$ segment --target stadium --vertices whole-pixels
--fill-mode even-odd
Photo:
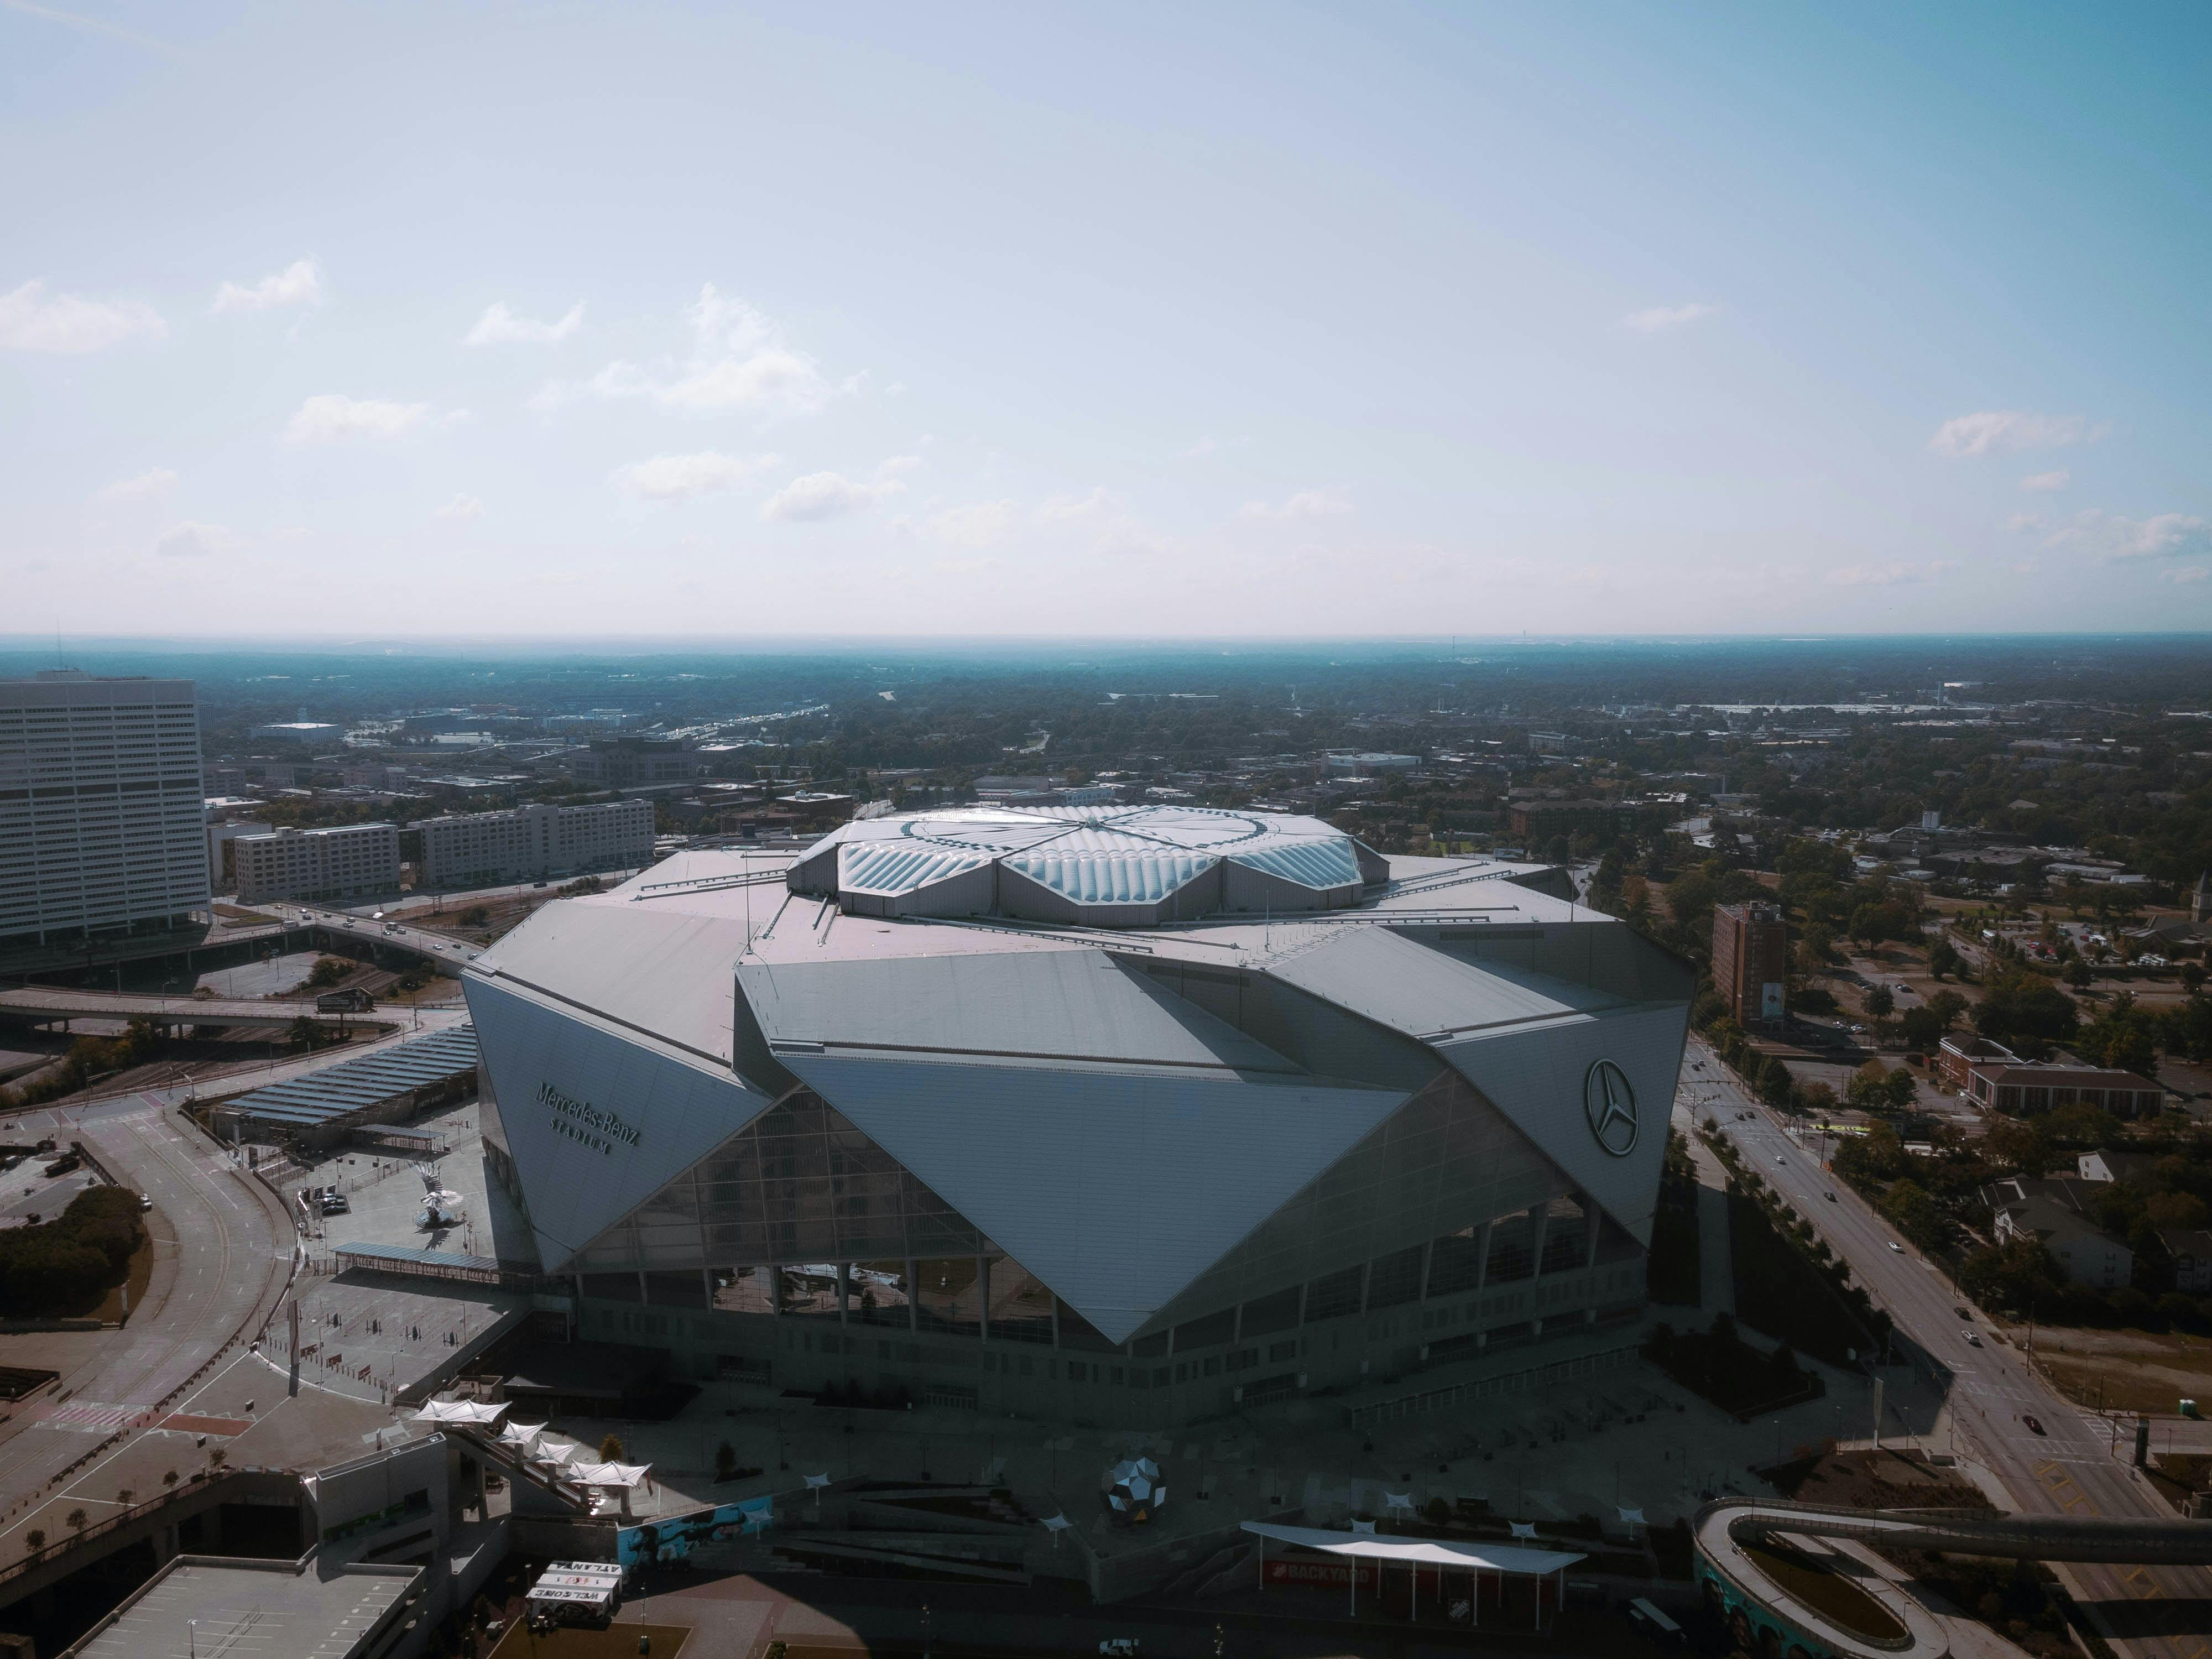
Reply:
[[[1384,1380],[1637,1313],[1693,977],[1683,961],[1574,901],[1557,869],[1381,854],[1316,818],[1163,805],[1057,809],[960,808],[856,821],[801,852],[690,851],[609,891],[550,905],[474,963],[465,984],[480,1045],[488,1161],[526,1218],[543,1272],[574,1280],[583,1337],[665,1349],[672,1376],[1097,1422],[1167,1426],[1269,1401]]]

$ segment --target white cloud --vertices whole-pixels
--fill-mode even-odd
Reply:
[[[479,518],[483,513],[483,505],[480,500],[465,493],[460,493],[446,504],[436,510],[436,516],[447,519],[464,520]]]
[[[2174,568],[2161,573],[2160,580],[2178,584],[2191,584],[2205,581],[2212,571],[2202,566]]]
[[[1126,501],[1102,486],[1097,486],[1084,496],[1055,496],[1048,498],[1039,505],[1035,513],[1036,520],[1043,524],[1066,523],[1090,519],[1126,507]]]
[[[585,311],[585,303],[580,301],[556,322],[548,323],[515,315],[502,301],[491,304],[462,341],[471,346],[500,343],[556,343],[568,337],[580,327]]]
[[[1341,490],[1316,489],[1294,493],[1279,507],[1262,501],[1249,501],[1238,511],[1237,517],[1248,520],[1295,520],[1349,514],[1355,511],[1352,502]]]
[[[0,348],[57,353],[82,353],[98,350],[139,334],[158,338],[167,334],[166,322],[150,307],[132,301],[98,301],[68,295],[46,295],[42,282],[31,281],[0,297]]]
[[[2063,489],[2070,483],[2070,470],[2061,468],[2051,471],[2025,476],[2021,481],[2021,488],[2027,491],[2043,493],[2053,492]]]
[[[319,265],[312,257],[297,260],[283,270],[265,276],[250,287],[228,281],[220,285],[211,307],[213,313],[256,312],[298,304],[318,305],[321,299]]]
[[[781,457],[771,453],[744,458],[709,451],[693,453],[660,456],[617,469],[611,478],[616,488],[636,497],[662,501],[681,499],[741,487],[782,464]]]
[[[2212,551],[2212,522],[2197,516],[2172,512],[2139,520],[2091,509],[2077,514],[2072,523],[2055,532],[2045,543],[2048,547],[2081,549],[2108,562],[2137,562]]]
[[[2047,527],[2048,520],[2042,514],[2030,512],[2018,512],[2008,516],[2005,522],[2005,529],[2015,532],[2025,532],[2040,531]]]
[[[235,538],[222,526],[187,522],[173,527],[156,540],[154,551],[161,556],[174,558],[193,558],[211,556],[235,544]]]
[[[1209,457],[1217,453],[1220,447],[1218,441],[1212,435],[1201,435],[1189,447],[1181,453],[1181,459],[1202,459]]]
[[[98,494],[102,498],[111,500],[133,500],[163,495],[174,489],[179,481],[179,475],[172,470],[158,467],[132,477],[117,481],[103,488]]]
[[[287,442],[300,444],[326,442],[349,436],[386,437],[398,434],[423,422],[431,413],[428,404],[404,404],[388,401],[353,398],[342,394],[319,394],[307,398],[292,416],[284,434]]]
[[[684,313],[694,334],[694,350],[681,364],[668,360],[649,368],[620,360],[609,364],[580,389],[605,398],[643,398],[672,410],[701,413],[744,412],[766,418],[810,414],[824,406],[835,392],[813,360],[790,344],[777,325],[742,300],[723,296],[709,283]],[[533,410],[547,411],[578,393],[576,386],[550,386],[532,401]]]
[[[904,489],[896,479],[872,483],[855,482],[833,471],[823,471],[796,477],[763,505],[760,517],[769,521],[820,521],[863,511]]]
[[[934,538],[966,548],[979,549],[998,544],[1012,529],[1019,518],[1019,503],[1009,499],[960,505],[930,515],[922,526]]]
[[[1645,333],[1656,333],[1685,326],[1719,313],[1722,308],[1719,305],[1700,302],[1691,302],[1678,306],[1653,307],[1630,313],[1620,319],[1622,325],[1632,331]]]
[[[923,458],[917,454],[902,454],[890,457],[878,463],[873,471],[878,478],[903,477],[918,470],[925,465]]]
[[[1923,582],[1954,567],[1953,562],[1937,561],[1925,566],[1916,566],[1899,561],[1843,566],[1830,571],[1826,578],[1830,585],[1840,586],[1877,586],[1910,585]]]
[[[2051,416],[2017,410],[1992,410],[1967,414],[1945,422],[1930,441],[1929,447],[1939,453],[1959,459],[1974,458],[1994,453],[2065,447],[2086,441],[2094,441],[2104,433],[2079,416]]]

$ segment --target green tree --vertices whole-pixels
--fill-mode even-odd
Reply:
[[[1972,1014],[1979,1035],[2023,1052],[2047,1050],[2048,1044],[2070,1041],[2079,1026],[2079,1012],[2073,1000],[2047,978],[2023,969],[2013,968],[1992,977]]]
[[[1960,955],[1947,938],[1940,937],[1930,945],[1928,955],[1928,965],[1932,976],[1940,981],[1950,975],[1959,972],[1963,964]]]
[[[1866,1012],[1872,1018],[1878,1020],[1889,1018],[1895,1007],[1893,994],[1885,987],[1877,985],[1865,993],[1863,999],[1863,1005]]]
[[[600,1462],[618,1462],[623,1460],[624,1449],[622,1443],[617,1436],[611,1432],[603,1437],[599,1449]]]
[[[1932,1195],[1910,1178],[1898,1181],[1881,1202],[1881,1212],[1911,1241],[1925,1250],[1940,1249],[1948,1235],[1948,1225]]]

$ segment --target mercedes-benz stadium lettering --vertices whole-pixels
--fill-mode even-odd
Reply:
[[[857,821],[799,853],[684,852],[616,889],[550,904],[472,964],[465,984],[481,1045],[486,1141],[495,1173],[526,1218],[542,1270],[573,1279],[586,1338],[663,1346],[676,1373],[1088,1420],[1170,1425],[1312,1390],[1382,1380],[1637,1313],[1693,978],[1685,962],[1572,899],[1562,872],[1521,865],[1382,855],[1316,818],[1172,805],[1057,810],[961,808]]]

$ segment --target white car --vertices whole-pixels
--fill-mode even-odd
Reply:
[[[1978,1348],[1982,1346],[1981,1340],[1972,1329],[1962,1329],[1960,1334],[1964,1340],[1970,1345]]]
[[[1902,1245],[1893,1240],[1887,1242],[1887,1249],[1895,1253],[1903,1254]]]

